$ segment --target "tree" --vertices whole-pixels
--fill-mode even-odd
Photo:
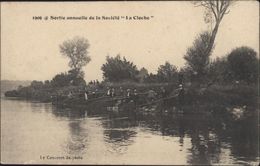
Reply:
[[[30,85],[30,87],[34,88],[35,89],[39,89],[43,88],[44,85],[42,81],[39,81],[33,80]]]
[[[199,35],[195,40],[192,47],[188,48],[186,54],[184,55],[184,59],[185,59],[187,64],[187,68],[191,71],[192,71],[192,80],[200,81],[204,80],[205,77],[207,73],[209,65],[209,58],[210,54],[207,53],[208,46],[210,45],[210,37],[211,39],[210,33],[206,31]]]
[[[200,0],[202,1],[198,1],[192,2],[197,6],[201,6],[205,8],[205,14],[204,19],[206,23],[210,23],[208,22],[214,23],[214,27],[212,31],[208,32],[204,32],[200,34],[194,42],[192,47],[189,48],[184,58],[187,62],[186,71],[191,71],[191,81],[193,81],[197,82],[199,86],[200,84],[208,81],[206,75],[208,74],[209,70],[209,64],[210,56],[214,48],[214,44],[218,29],[222,20],[224,16],[225,15],[229,13],[229,8],[232,3],[232,1],[226,0],[213,0],[215,1],[207,0],[204,1]]]
[[[51,85],[54,87],[61,87],[68,86],[70,85],[70,81],[66,73],[60,73],[62,74],[57,74],[51,81]]]
[[[91,59],[89,55],[88,57],[88,53],[87,51],[89,47],[89,45],[88,40],[82,37],[75,37],[71,40],[68,40],[63,42],[60,46],[60,53],[64,56],[69,58],[70,59],[69,63],[69,67],[70,67],[79,74],[83,66],[84,66],[89,63]]]
[[[137,76],[137,77],[139,81],[140,82],[144,82],[144,80],[148,77],[149,73],[148,75],[148,70],[143,67],[144,68],[141,68]]]
[[[208,78],[209,77],[210,77],[213,84],[215,82],[221,83],[230,82],[231,80],[231,73],[229,69],[228,70],[227,57],[223,57],[221,58],[217,58],[210,63],[209,72]]]
[[[251,48],[244,46],[242,47],[240,47],[233,50],[231,52],[227,57],[228,67],[232,74],[234,78],[235,79],[239,81],[244,81],[248,83],[254,82],[255,83],[257,82],[258,76],[258,64],[259,60],[257,57],[257,53]]]
[[[234,3],[234,1],[228,0],[200,0],[202,1],[198,1],[192,2],[197,6],[201,6],[205,8],[205,14],[204,19],[206,23],[208,23],[210,22],[214,24],[214,27],[210,35],[210,38],[206,53],[204,54],[209,54],[211,53],[214,46],[214,42],[218,31],[219,26],[224,16],[225,15],[229,13],[229,8],[232,3]]]
[[[82,71],[78,71],[75,69],[71,69],[73,70],[69,70],[68,73],[68,79],[70,80],[70,84],[76,86],[85,86],[86,84],[85,80],[83,79],[84,75],[84,72]]]
[[[74,70],[76,69],[73,69],[68,72],[69,73],[64,73],[58,74],[52,79],[51,84],[54,87],[61,87],[73,85],[74,86],[85,86],[86,84],[85,80],[79,75],[82,75],[82,72],[80,72],[80,74],[76,71]]]
[[[153,74],[151,73],[145,78],[144,82],[147,83],[157,83],[158,81],[158,79],[157,74]]]
[[[161,82],[171,82],[176,81],[177,77],[177,68],[173,65],[172,65],[168,62],[166,61],[164,65],[160,65],[160,67],[158,69],[157,73],[158,81]]]
[[[106,63],[102,65],[101,69],[103,72],[103,77],[106,78],[104,79],[112,82],[119,81],[123,81],[128,80],[135,81],[139,80],[137,79],[138,71],[136,65],[133,64],[133,62],[127,61],[124,56],[122,60],[120,55],[115,56],[117,57],[111,57],[107,56],[106,59],[107,62]]]

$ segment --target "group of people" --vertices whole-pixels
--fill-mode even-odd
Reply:
[[[113,88],[107,87],[106,96],[114,97],[117,96],[121,96],[130,97],[134,95],[135,96],[139,95],[137,94],[137,90],[135,88],[132,92],[131,89],[127,89],[126,91],[122,89],[124,88],[120,87],[119,88],[116,92],[115,88]]]
[[[144,95],[151,101],[156,99],[157,98],[166,98],[169,94],[163,86],[161,87],[160,88],[158,92],[158,90],[150,89],[146,92],[137,92],[139,91],[135,88],[131,90],[131,89],[122,90],[124,89],[121,87],[117,90],[114,88],[107,87],[106,92],[106,96],[115,97],[115,96],[119,96],[131,98],[131,97],[135,99],[139,97],[140,95]],[[177,93],[182,96],[184,95],[184,90],[182,86],[182,84],[180,84],[178,88],[177,90],[176,88]]]
[[[99,89],[96,89],[92,91],[85,91],[84,96],[85,100],[87,100],[91,98],[96,98],[100,97],[105,96],[113,97],[118,96],[125,98],[127,98],[134,101],[138,101],[140,95],[144,95],[147,100],[152,101],[153,101],[159,98],[164,98],[168,97],[169,94],[164,87],[160,87],[159,91],[155,91],[154,89],[151,89],[146,92],[138,92],[138,90],[136,88],[132,89],[128,89],[130,88],[124,90],[121,86],[117,89],[116,89],[113,87],[107,87],[105,92],[100,92]],[[180,102],[182,102],[184,97],[184,89],[182,84],[180,84],[178,88],[175,91],[178,97]],[[69,96],[72,96],[70,93]]]
[[[85,100],[88,100],[90,97],[90,95],[92,99],[93,98],[97,97],[97,95],[99,92],[100,91],[96,88],[95,90],[90,92],[91,91],[85,90],[84,96]]]
[[[91,80],[89,83],[89,85],[99,85],[100,84],[98,80]]]

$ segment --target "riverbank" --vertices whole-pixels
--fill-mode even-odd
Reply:
[[[187,106],[190,108],[201,107],[199,109],[206,113],[211,112],[216,112],[216,109],[210,109],[221,105],[227,112],[227,108],[247,108],[246,110],[258,109],[258,89],[257,85],[217,85],[213,85],[207,88],[196,89],[184,84],[184,96],[181,104],[179,101],[178,96],[172,97],[174,90],[179,87],[175,84],[161,83],[151,84],[129,83],[104,83],[96,85],[88,85],[87,87],[79,86],[71,86],[58,88],[40,89],[34,89],[31,87],[25,87],[21,89],[10,91],[5,94],[8,97],[16,97],[31,100],[35,100],[43,102],[51,102],[56,105],[64,107],[68,107],[87,108],[93,110],[102,112],[108,108],[111,110],[119,108],[118,110],[134,110],[139,108],[157,106],[182,108]],[[127,89],[133,94],[135,88],[137,94],[134,99],[125,97]],[[108,87],[110,89],[115,89],[115,96],[111,97],[106,95]],[[150,90],[154,91],[156,94],[154,99],[149,98],[147,92]],[[161,90],[162,86],[165,90],[165,97],[162,97]],[[88,90],[88,99],[86,102],[84,94]],[[119,90],[123,90],[124,94],[119,94]],[[195,112],[197,111],[188,109],[188,112]],[[203,105],[208,106],[203,110]],[[70,92],[72,96],[69,96]]]

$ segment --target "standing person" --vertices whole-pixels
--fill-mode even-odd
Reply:
[[[60,102],[62,95],[61,97],[61,93],[58,89],[57,94],[57,100],[56,100],[58,104]]]
[[[184,92],[185,94],[184,89],[181,83],[179,86],[178,100],[179,102],[180,107],[182,104],[183,106],[184,100]]]
[[[137,89],[134,89],[133,98],[133,100],[135,104],[136,106],[139,98],[138,94]]]
[[[132,97],[131,92],[131,91],[132,90],[128,89],[126,91],[126,102],[130,102],[131,100],[131,95]]]
[[[152,89],[148,91],[148,96],[147,97],[149,101],[150,103],[150,101],[154,101],[156,98],[157,93]]]
[[[123,88],[121,86],[119,89],[119,96],[123,96],[124,94]]]
[[[107,91],[106,95],[109,96],[111,95],[111,91],[109,87],[107,87]]]
[[[112,88],[111,93],[111,97],[114,97],[115,95],[115,90],[116,89]]]
[[[88,91],[86,90],[84,94],[84,97],[87,102],[88,99]]]
[[[127,89],[127,94],[126,95],[129,99],[131,97],[131,93],[130,89]]]
[[[92,97],[95,98],[96,96],[96,92],[94,90],[92,93]]]
[[[138,95],[137,90],[138,89],[134,89],[134,96],[137,96]]]
[[[178,78],[178,84],[180,85],[181,84],[182,86],[183,82],[183,74],[179,73]]]
[[[68,94],[68,98],[72,98],[72,92],[71,90]]]
[[[99,85],[99,82],[96,78],[96,84]]]
[[[167,96],[166,91],[164,87],[162,87],[160,88],[161,92],[161,97],[164,98]]]

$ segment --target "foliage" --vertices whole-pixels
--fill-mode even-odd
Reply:
[[[39,89],[43,87],[44,85],[45,84],[41,81],[37,81],[36,80],[32,81],[30,85],[32,88]]]
[[[18,95],[17,90],[9,90],[11,91],[6,91],[5,94],[6,97],[18,97]]]
[[[243,46],[235,49],[229,54],[227,56],[220,58],[218,58],[211,62],[209,70],[209,73],[208,78],[209,76],[212,81],[215,81],[221,84],[226,83],[239,83],[243,82],[248,83],[255,83],[257,82],[258,74],[258,66],[259,60],[256,55],[257,53],[251,48]]]
[[[257,82],[258,74],[258,66],[259,60],[257,57],[257,53],[251,48],[243,46],[235,49],[227,56],[228,67],[231,73],[235,80],[244,81],[248,83],[252,82],[256,83]]]
[[[85,80],[82,77],[83,73],[74,69],[73,69],[68,72],[69,73],[65,73],[57,74],[51,81],[51,85],[54,87],[61,87],[68,86],[72,85],[77,86],[83,85],[84,87],[86,84]]]
[[[139,81],[139,82],[143,83],[148,76],[149,76],[148,71],[148,70],[143,67],[144,68],[141,68],[137,76],[137,77]]]
[[[125,57],[121,58],[120,54],[115,57],[111,57],[107,56],[106,59],[106,63],[102,65],[101,69],[103,72],[103,76],[106,81],[110,81],[112,82],[129,80],[134,81],[138,81],[137,76],[139,72],[137,69],[136,65],[133,64],[133,62],[127,61]]]
[[[144,82],[147,83],[158,83],[158,79],[157,74],[150,73],[145,79]]]
[[[60,53],[64,56],[69,58],[70,59],[69,64],[69,66],[73,69],[77,71],[80,71],[84,65],[85,66],[88,62],[89,63],[91,59],[89,55],[88,57],[88,53],[87,51],[89,47],[89,45],[88,40],[82,37],[75,37],[71,40],[68,40],[63,42],[60,46]]]
[[[173,65],[166,61],[164,65],[160,65],[160,67],[158,69],[157,73],[157,77],[159,82],[172,82],[177,80],[177,68]]]
[[[208,76],[210,80],[214,82],[221,83],[229,82],[230,80],[230,71],[228,69],[227,58],[225,57],[221,57],[223,58],[217,58],[210,63],[209,72]]]
[[[204,80],[203,79],[203,77],[206,76],[208,70],[209,64],[209,58],[210,54],[207,53],[207,50],[210,43],[210,39],[211,37],[209,32],[203,32],[205,33],[201,33],[195,40],[192,47],[188,48],[188,49],[184,57],[184,60],[185,58],[187,64],[186,64],[188,69],[193,72],[193,76],[192,77],[198,81]]]

